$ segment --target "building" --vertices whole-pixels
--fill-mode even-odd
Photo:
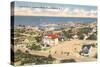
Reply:
[[[78,35],[74,35],[73,38],[74,39],[79,39]]]
[[[58,36],[57,36],[53,34],[49,34],[44,36],[43,35],[42,41],[45,47],[47,46],[51,46],[59,44],[58,43]]]

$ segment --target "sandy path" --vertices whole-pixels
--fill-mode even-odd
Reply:
[[[57,59],[57,60],[70,59],[75,59],[77,61],[87,61],[96,60],[94,58],[90,58],[81,56],[79,54],[80,48],[81,50],[81,45],[84,43],[91,43],[89,42],[94,43],[96,43],[96,41],[89,40],[83,41],[85,40],[70,40],[72,41],[67,41],[63,42],[58,45],[54,46],[50,49],[46,51],[36,51],[30,50],[26,48],[22,48],[16,47],[16,49],[19,49],[23,52],[25,52],[25,50],[28,50],[30,54],[35,55],[44,56],[48,57],[47,56],[51,54],[52,56],[53,57]]]

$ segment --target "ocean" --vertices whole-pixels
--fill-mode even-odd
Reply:
[[[49,23],[61,23],[74,22],[79,22],[86,23],[97,22],[97,18],[88,18],[74,17],[55,17],[43,16],[11,16],[11,18],[15,17],[13,18],[15,19],[11,19],[12,23],[14,22],[14,25],[29,25],[33,26],[34,25],[45,25]]]

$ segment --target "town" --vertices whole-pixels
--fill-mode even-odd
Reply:
[[[96,60],[97,56],[97,23],[95,22],[88,23],[76,22],[68,22],[66,23],[48,23],[44,25],[39,26],[33,25],[18,25],[13,28],[15,29],[11,29],[15,32],[13,33],[11,33],[11,38],[14,42],[15,43],[11,42],[12,51],[15,55],[14,60],[11,62],[14,63],[16,65],[33,64],[46,64],[70,62],[90,61],[92,61]],[[44,61],[41,61],[42,60]]]

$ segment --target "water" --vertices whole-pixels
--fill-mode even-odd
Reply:
[[[74,22],[79,22],[88,23],[93,22],[97,22],[97,18],[81,18],[77,17],[79,18],[75,17],[55,17],[41,16],[15,16],[14,19],[14,25],[32,25],[30,26],[37,25],[46,25],[48,23],[61,23]],[[13,17],[12,15],[11,17]],[[12,18],[12,20],[13,20],[13,19]]]

